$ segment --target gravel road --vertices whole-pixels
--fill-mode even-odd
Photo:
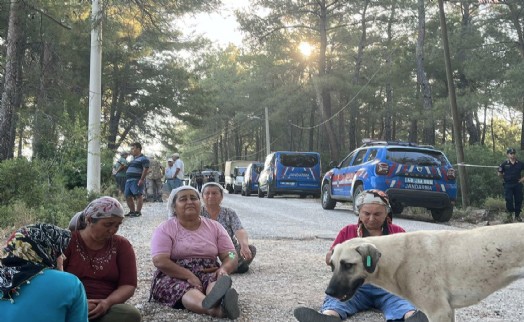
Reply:
[[[251,242],[257,246],[257,255],[248,273],[241,275],[233,274],[233,285],[240,294],[241,315],[238,321],[296,321],[293,316],[293,309],[298,306],[306,306],[318,309],[322,303],[324,290],[331,276],[331,271],[325,264],[323,258],[335,235],[333,231],[317,234],[304,233],[295,225],[272,221],[268,222],[259,216],[241,217],[245,228],[250,232]],[[210,317],[191,313],[185,310],[176,310],[148,301],[150,284],[154,268],[151,262],[149,241],[153,231],[166,217],[166,203],[145,203],[142,217],[126,219],[119,232],[131,241],[135,249],[138,261],[139,283],[136,293],[129,301],[143,312],[143,321],[222,321]],[[513,322],[524,321],[524,310],[521,305],[524,298],[524,280],[520,280],[495,293],[475,306],[457,310],[457,321],[509,321]],[[365,322],[384,321],[382,314],[375,312],[364,312],[354,316],[347,321],[361,321]],[[238,196],[225,195],[224,205],[236,208]],[[463,224],[452,222],[448,228],[453,229],[456,225],[465,228]],[[275,198],[273,202],[280,202],[284,205],[285,198]],[[288,234],[283,234],[282,230],[295,230]],[[259,199],[252,196],[251,203]],[[308,198],[308,202],[317,202]]]

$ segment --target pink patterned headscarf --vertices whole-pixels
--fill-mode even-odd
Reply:
[[[81,212],[76,213],[71,220],[69,224],[69,228],[71,231],[84,229],[87,225],[87,218],[92,218],[97,219],[104,218],[117,217],[124,218],[124,211],[122,206],[119,201],[114,198],[107,196],[105,196],[94,200]]]

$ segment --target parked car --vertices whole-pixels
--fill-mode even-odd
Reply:
[[[255,160],[251,161],[243,160],[233,160],[231,161],[226,161],[224,168],[224,186],[226,190],[230,193],[237,193],[241,191],[241,187],[243,179],[243,173],[248,165],[253,162],[258,162]],[[237,168],[243,168],[242,174],[242,178],[237,178],[239,170],[237,169],[235,174],[235,171],[236,167]],[[236,184],[236,189],[235,187]]]
[[[260,162],[256,162],[248,165],[244,174],[244,179],[242,185],[241,191],[241,195],[245,196],[249,196],[253,193],[258,193],[258,181],[261,170],[262,171],[264,164]]]
[[[353,201],[361,191],[369,189],[378,189],[384,191],[388,194],[394,214],[401,214],[405,206],[422,207],[429,209],[434,220],[438,222],[445,222],[451,219],[457,194],[457,187],[455,171],[444,153],[430,146],[419,145],[405,142],[367,141],[360,147],[350,153],[341,162],[326,173],[322,180],[322,191],[321,204],[324,209],[334,209],[337,202]]]
[[[320,197],[321,177],[320,154],[316,152],[300,152],[278,151],[269,154],[266,158],[263,169],[259,177],[258,196],[262,198],[265,194],[269,199],[276,195],[287,194],[298,194],[301,198],[305,198],[308,194],[316,198]]]

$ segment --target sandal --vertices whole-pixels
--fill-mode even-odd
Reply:
[[[233,288],[229,288],[231,289],[228,289],[224,297],[221,305],[222,309],[228,319],[234,320],[238,318],[240,314],[240,311],[238,305],[238,295],[237,291]]]
[[[202,302],[202,307],[205,309],[210,309],[218,305],[220,301],[225,295],[227,291],[231,288],[232,282],[231,277],[227,275],[223,275],[217,280],[214,286],[211,290],[206,296]]]
[[[339,317],[328,315],[323,314],[313,309],[305,307],[299,307],[294,310],[294,315],[297,320],[301,322],[338,322],[342,321]]]

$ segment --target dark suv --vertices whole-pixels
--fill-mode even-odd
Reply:
[[[433,147],[404,142],[376,141],[368,141],[352,152],[336,166],[327,172],[323,177],[321,202],[323,209],[334,209],[337,201],[342,202],[352,201],[362,191],[368,189],[378,189],[384,191],[388,194],[394,214],[400,214],[405,206],[422,207],[429,209],[434,220],[438,222],[445,222],[451,219],[457,194],[455,171],[443,152],[435,149]]]

